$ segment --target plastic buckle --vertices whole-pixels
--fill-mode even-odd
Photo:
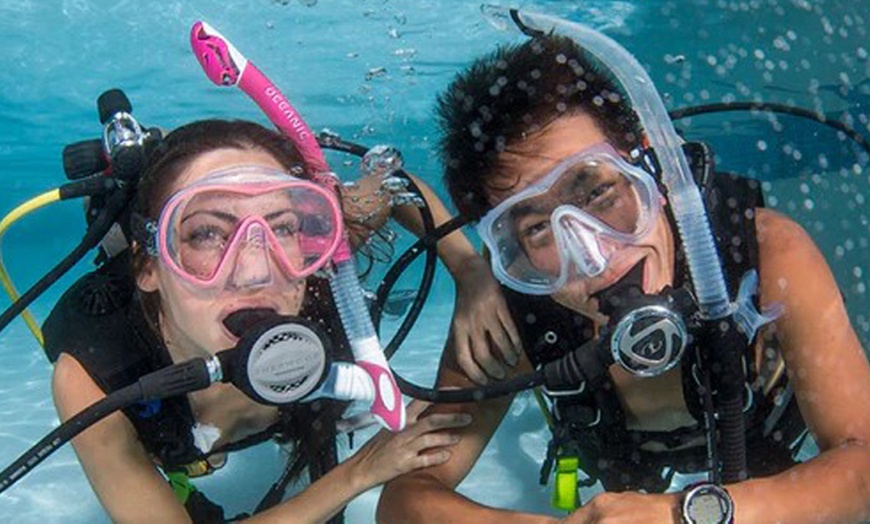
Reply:
[[[568,511],[573,511],[579,506],[578,475],[578,471],[580,462],[578,456],[561,456],[556,458],[556,472],[551,504],[553,508]]]

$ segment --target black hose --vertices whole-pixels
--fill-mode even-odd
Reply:
[[[52,431],[0,473],[0,493],[6,490],[63,445],[86,429],[114,412],[137,402],[176,396],[208,387],[211,383],[211,378],[205,361],[200,358],[169,366],[143,376],[136,382],[113,392],[74,416]],[[227,358],[228,352],[223,352],[218,355]]]
[[[701,363],[709,372],[718,432],[718,451],[721,469],[721,478],[724,483],[735,482],[746,479],[747,473],[746,438],[743,405],[746,380],[743,363],[744,354],[734,348],[746,347],[746,336],[738,328],[733,315],[725,319],[709,320],[703,321],[699,341],[704,351],[700,352]]]
[[[823,114],[801,108],[783,104],[764,102],[725,102],[689,107],[669,111],[668,115],[673,121],[692,116],[721,112],[738,111],[760,111],[786,114],[819,122],[843,133],[854,141],[870,154],[870,141],[847,124],[837,120],[830,120]]]
[[[465,403],[482,401],[519,392],[519,391],[533,388],[544,384],[544,374],[541,370],[526,374],[511,379],[473,388],[451,389],[444,389],[424,388],[411,383],[394,373],[394,377],[402,393],[417,399],[441,403]]]
[[[743,396],[731,396],[731,398],[723,398],[718,403],[718,426],[720,434],[719,445],[719,450],[721,462],[721,481],[726,484],[743,481],[748,477],[747,468],[747,457],[745,437],[745,421],[743,411]]]
[[[426,261],[419,289],[406,315],[397,331],[384,349],[385,355],[389,359],[406,337],[415,323],[429,295],[434,278],[437,261],[437,242],[424,243],[426,254]],[[388,271],[377,290],[372,315],[373,323],[379,331],[383,309],[393,285],[404,270],[405,266],[401,266],[396,272],[397,264],[405,257],[405,253]],[[424,228],[424,233],[421,239],[429,238],[435,230],[434,219],[427,203],[420,210]],[[422,198],[425,203],[425,198],[420,190],[411,177],[402,172],[408,183],[408,188]],[[413,245],[418,247],[420,239]],[[416,253],[410,259],[416,258]],[[412,250],[414,246],[406,252],[407,253]]]
[[[89,251],[99,243],[126,208],[131,198],[131,192],[123,190],[118,190],[113,193],[98,216],[89,227],[81,241],[69,254],[24,293],[0,315],[0,331],[4,330],[9,323],[64,274],[76,264]]]
[[[102,399],[76,415],[52,431],[0,473],[0,493],[6,490],[67,442],[92,425],[118,410],[130,405],[140,400],[141,391],[137,382],[121,389]]]
[[[421,282],[421,287],[402,324],[384,349],[385,357],[389,360],[404,340],[418,318],[430,290],[437,261],[437,241],[466,224],[468,220],[456,217],[436,228],[429,234],[419,239],[401,255],[391,267],[383,278],[377,292],[377,316],[373,315],[373,319],[378,327],[380,320],[380,310],[393,287],[410,264],[423,252],[427,252],[426,265]]]

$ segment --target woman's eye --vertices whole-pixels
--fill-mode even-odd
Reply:
[[[196,249],[204,249],[223,248],[227,241],[227,234],[221,229],[215,226],[201,226],[189,231],[183,241]]]
[[[272,230],[275,235],[280,238],[283,237],[291,237],[297,234],[299,230],[299,224],[295,221],[283,221],[276,224],[271,225]]]

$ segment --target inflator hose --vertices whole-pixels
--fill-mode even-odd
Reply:
[[[710,370],[710,379],[716,416],[715,423],[719,430],[718,441],[719,460],[721,467],[721,481],[725,483],[738,482],[747,478],[746,432],[743,409],[745,390],[745,376],[742,352],[727,349],[737,347],[745,342],[745,336],[737,326],[733,316],[715,321],[709,320],[704,322],[700,339],[702,346],[711,350],[700,352],[701,364]]]
[[[29,289],[25,292],[8,308],[0,316],[0,331],[4,330],[7,325],[49,287],[71,268],[89,251],[99,243],[129,204],[132,193],[125,190],[117,190],[108,200],[105,207],[87,230],[81,241],[71,252]]]

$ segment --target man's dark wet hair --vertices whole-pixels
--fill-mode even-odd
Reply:
[[[529,40],[521,44],[502,45],[493,52],[476,60],[452,82],[446,91],[438,97],[436,111],[441,134],[440,154],[445,170],[445,182],[451,198],[461,214],[478,219],[490,208],[483,191],[501,168],[499,154],[512,148],[522,139],[542,130],[559,117],[586,114],[593,118],[610,143],[618,149],[629,151],[638,145],[641,139],[639,122],[618,83],[595,67],[587,54],[567,37],[548,35]]]

